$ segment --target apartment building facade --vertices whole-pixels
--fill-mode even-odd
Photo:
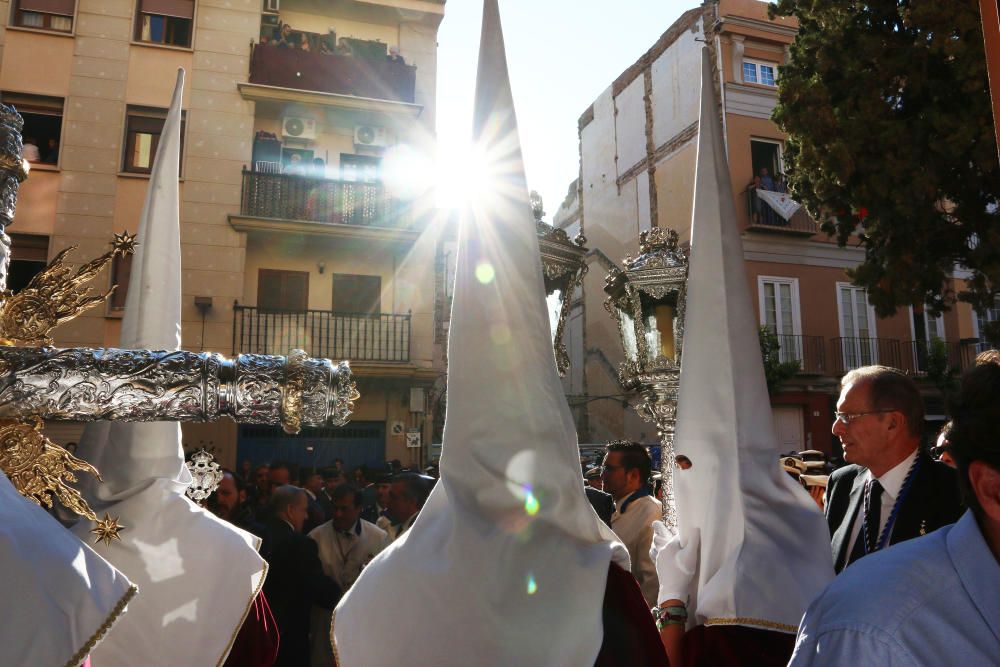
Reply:
[[[440,301],[442,240],[426,232],[435,222],[426,192],[391,174],[430,157],[433,147],[437,28],[444,14],[444,0],[350,0],[334,3],[293,0],[16,0],[0,7],[0,97],[23,112],[31,176],[22,186],[15,224],[9,230],[14,240],[12,286],[17,287],[62,249],[75,244],[79,263],[104,252],[114,232],[136,229],[148,183],[148,176],[178,67],[186,69],[181,169],[181,220],[184,348],[225,353],[286,354],[297,346],[314,356],[350,360],[362,394],[350,424],[340,429],[315,429],[290,438],[276,429],[238,427],[230,422],[184,426],[185,448],[208,447],[225,466],[282,459],[306,466],[323,466],[341,457],[349,466],[397,458],[406,463],[422,461],[433,430],[430,391],[441,378],[443,352],[434,312]],[[95,287],[120,286],[106,308],[97,308],[58,329],[56,343],[62,346],[114,346],[117,342],[129,266],[122,260]],[[64,443],[78,438],[82,425],[50,424],[49,432]]]
[[[583,440],[594,442],[623,437],[655,444],[657,431],[626,407],[616,370],[623,357],[615,324],[604,310],[603,280],[609,268],[637,250],[639,233],[653,226],[674,228],[684,241],[690,234],[696,153],[702,47],[709,49],[725,139],[748,281],[759,322],[777,336],[782,360],[799,362],[799,371],[771,400],[782,451],[811,448],[834,452],[830,431],[840,376],[853,367],[880,362],[924,378],[939,338],[950,365],[967,366],[975,352],[980,321],[997,317],[996,311],[977,315],[964,303],[940,317],[930,317],[919,307],[901,309],[890,318],[876,318],[863,288],[853,287],[845,271],[863,260],[863,250],[854,243],[840,249],[784,191],[782,151],[786,137],[770,119],[777,100],[777,81],[797,30],[794,19],[767,17],[767,3],[754,0],[722,0],[695,7],[683,14],[644,55],[617,78],[579,119],[580,177],[554,221],[572,235],[582,229],[588,239],[590,270],[570,320],[573,364],[580,369],[567,387]],[[941,397],[924,381],[931,421],[943,418]]]

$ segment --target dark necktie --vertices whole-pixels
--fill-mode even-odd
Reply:
[[[864,521],[849,557],[847,564],[849,565],[863,556],[876,550],[878,545],[881,511],[881,498],[883,489],[878,480],[871,480],[869,492],[870,497],[867,512],[864,511],[864,505],[862,506],[859,518]],[[865,546],[867,540],[867,552]]]

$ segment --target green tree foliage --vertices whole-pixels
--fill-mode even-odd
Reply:
[[[960,369],[949,362],[948,350],[945,342],[935,336],[930,341],[927,347],[925,365],[926,377],[941,393],[946,399],[952,396],[957,387]]]
[[[780,355],[780,343],[777,335],[765,326],[761,326],[759,330],[759,339],[768,393],[773,394],[779,391],[781,385],[792,377],[799,371],[800,365],[797,360],[789,361],[782,361]]]
[[[775,121],[789,136],[785,153],[791,190],[842,246],[857,241],[866,249],[865,261],[849,274],[855,283],[868,289],[869,298],[879,316],[889,316],[900,306],[927,303],[935,313],[947,308],[958,298],[982,309],[992,304],[1000,286],[1000,217],[996,214],[1000,176],[988,89],[983,39],[977,0],[779,0],[769,8],[773,15],[796,16],[800,26],[789,64],[781,68]],[[972,272],[967,289],[957,294],[946,290],[946,280],[958,263]]]

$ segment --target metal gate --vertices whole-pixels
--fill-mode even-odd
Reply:
[[[287,434],[279,427],[245,425],[240,427],[237,448],[237,466],[249,459],[254,466],[281,461],[297,466],[300,470],[311,469],[319,470],[333,465],[334,459],[342,459],[346,470],[350,471],[358,465],[381,466],[385,461],[385,422],[352,422],[342,427],[318,428],[304,428],[299,434],[292,436]]]

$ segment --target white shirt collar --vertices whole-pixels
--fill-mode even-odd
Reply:
[[[894,467],[881,476],[877,478],[880,484],[883,488],[884,495],[893,499],[897,498],[901,490],[902,486],[911,467],[918,454],[918,448],[915,448],[912,453]],[[869,470],[869,479],[873,476]]]

